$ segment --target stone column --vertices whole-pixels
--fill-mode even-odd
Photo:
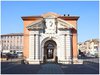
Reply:
[[[30,60],[34,60],[34,34],[30,34],[29,37],[29,56]]]
[[[39,47],[39,38],[38,40],[39,35],[37,33],[36,35],[36,41],[35,45],[36,43],[36,48],[35,52],[36,56],[36,60],[38,60],[39,56],[38,57],[39,53],[38,55]]]
[[[29,47],[29,64],[37,64],[40,62],[37,63],[38,57],[38,48],[37,44],[38,46],[37,39],[37,35],[32,33],[31,32],[29,39],[30,39],[29,42],[30,46]]]
[[[44,45],[41,50],[41,57],[40,57],[42,62],[43,62],[44,52]]]
[[[39,34],[36,34],[34,37],[34,52],[35,60],[32,62],[35,64],[39,64],[40,63],[39,60]]]
[[[67,55],[66,59],[67,57],[67,62],[70,63],[71,63],[71,50],[72,52],[71,47],[71,35],[69,30],[69,34],[68,32],[67,37],[66,41],[68,42],[66,42],[67,48],[67,52],[66,55],[67,53],[66,57]]]
[[[64,51],[65,55],[65,61],[67,57],[66,56],[67,52],[66,45],[66,35],[67,37],[66,33],[64,36],[65,44],[64,42],[65,46],[65,53]]]
[[[41,35],[39,33],[38,38],[38,58],[40,61],[41,57],[40,53],[41,54],[40,52],[42,51],[40,51],[41,49],[40,41],[40,37]]]

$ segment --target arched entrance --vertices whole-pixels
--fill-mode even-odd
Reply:
[[[57,46],[56,42],[52,40],[49,40],[45,42],[44,47],[44,55],[45,59],[43,59],[47,62],[55,62],[56,60],[55,59],[57,55]]]

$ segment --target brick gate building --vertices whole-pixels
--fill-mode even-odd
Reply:
[[[75,62],[77,59],[78,50],[77,49],[77,21],[79,17],[77,16],[62,16],[58,14],[50,12],[49,13],[43,14],[39,16],[24,16],[22,17],[24,25],[24,48],[23,52],[25,60],[31,64],[37,64],[45,62],[43,61],[48,62],[55,62],[69,64],[70,64],[72,60],[73,61]]]

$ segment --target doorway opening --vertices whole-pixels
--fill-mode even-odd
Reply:
[[[44,60],[47,62],[55,62],[56,61],[57,53],[57,46],[56,42],[52,40],[49,40],[45,42],[44,47]]]

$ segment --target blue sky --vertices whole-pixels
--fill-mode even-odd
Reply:
[[[81,2],[75,1],[76,2],[72,1],[49,1],[45,2],[41,1],[43,2],[37,1],[39,2],[33,1],[28,1],[30,2],[26,1],[27,2],[23,1],[24,2],[20,1],[16,1],[12,2],[13,1],[5,2],[7,1],[2,1],[1,6],[1,30],[2,28],[1,32],[2,34],[11,33],[16,33],[23,32],[23,22],[21,18],[21,16],[25,16],[40,15],[47,12],[54,12],[62,15],[65,14],[69,14],[73,16],[80,16],[79,20],[78,21],[78,41],[81,42],[82,42],[89,39],[94,38],[98,38],[99,36],[99,3],[94,1],[93,2],[91,1],[85,1],[87,2],[79,1]]]

